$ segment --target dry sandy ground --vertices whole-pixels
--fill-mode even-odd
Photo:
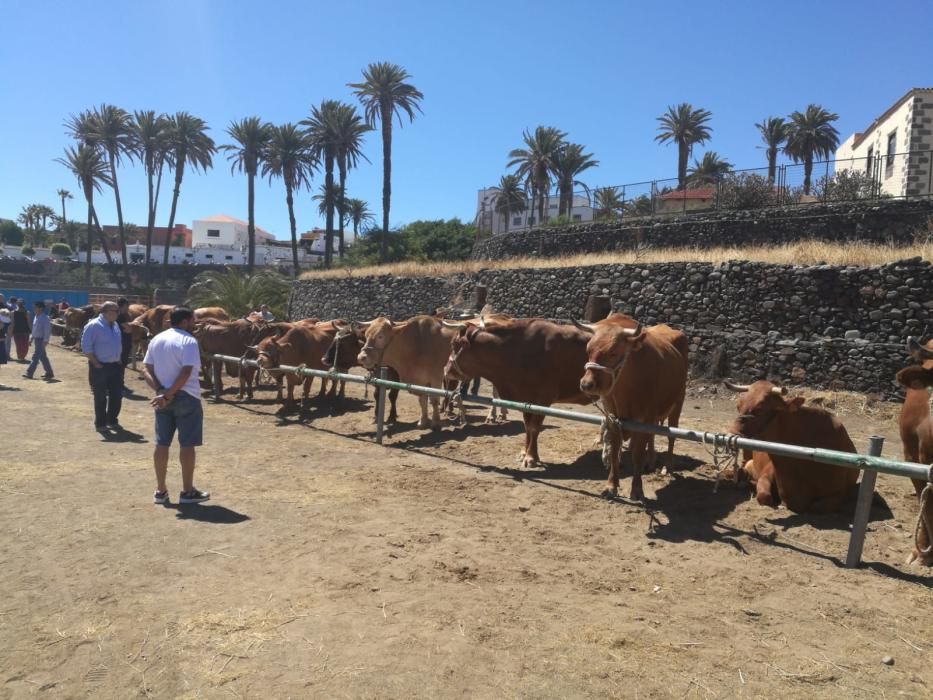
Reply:
[[[278,419],[268,391],[252,404],[206,405],[206,445],[199,453],[198,485],[213,492],[211,503],[183,508],[151,505],[151,414],[145,401],[128,401],[121,420],[137,436],[105,443],[93,430],[84,363],[69,352],[52,350],[59,382],[24,381],[16,364],[0,369],[3,444],[0,479],[0,697],[106,698],[579,697],[765,698],[776,697],[930,697],[933,687],[932,572],[903,567],[915,514],[913,490],[908,481],[882,476],[861,570],[841,569],[847,541],[846,518],[802,517],[758,506],[730,484],[714,494],[710,458],[700,445],[679,443],[674,477],[649,476],[646,486],[654,516],[633,504],[600,500],[604,471],[592,446],[594,428],[551,421],[540,439],[546,468],[531,472],[515,469],[522,434],[518,422],[483,428],[480,408],[472,411],[473,426],[431,434],[414,429],[414,400],[401,401],[402,423],[382,447],[373,444],[370,405],[353,385],[340,413],[316,401],[306,415]],[[860,448],[872,431],[888,436],[885,454],[899,454],[891,406],[862,407],[851,401],[845,420]],[[693,394],[681,423],[686,426],[718,428],[730,421],[733,409],[729,398]],[[173,463],[170,479],[173,499],[181,485]],[[145,390],[134,374],[128,383]]]

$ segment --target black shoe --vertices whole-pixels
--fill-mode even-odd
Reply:
[[[32,380],[33,378],[33,376],[28,374],[23,374],[22,377],[28,379]]]
[[[95,431],[101,434],[106,434],[107,432],[107,427],[103,426],[95,426]]]
[[[195,488],[190,491],[180,493],[179,500],[179,504],[190,504],[199,503],[210,499],[210,494],[207,492],[202,492]]]
[[[107,429],[119,431],[123,430],[123,429],[122,425],[117,422],[112,422],[114,423],[108,423],[106,426]]]
[[[43,376],[42,374],[42,379],[46,380],[50,380],[54,378],[54,374],[44,374]]]

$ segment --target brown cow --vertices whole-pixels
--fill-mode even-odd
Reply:
[[[767,381],[757,381],[748,386],[726,382],[726,387],[738,393],[737,402],[738,417],[732,429],[734,434],[753,439],[855,453],[855,448],[844,426],[834,415],[822,408],[804,404],[804,397],[786,398],[787,390]],[[791,511],[798,512],[827,513],[840,509],[858,478],[858,470],[838,466],[816,463],[802,458],[772,455],[768,458],[757,457],[753,452],[753,460],[744,467],[756,484],[756,498],[760,504],[776,506],[775,494]]]
[[[248,349],[267,337],[284,333],[290,324],[255,324],[245,320],[238,320],[230,322],[201,323],[193,332],[198,341],[202,353],[207,355],[218,354],[251,359]],[[245,393],[252,400],[256,368],[249,366],[242,366],[228,361],[225,365],[228,375],[239,379],[238,398],[243,398]],[[206,386],[212,389],[211,363],[208,359],[202,362],[203,376]],[[219,391],[223,391],[222,382]]]
[[[504,321],[482,327],[478,324],[465,324],[451,341],[445,371],[448,376],[459,380],[479,376],[493,384],[503,400],[550,406],[554,403],[590,404],[580,389],[578,369],[585,363],[587,334],[571,325],[560,325],[543,319],[527,318]],[[525,445],[520,457],[523,466],[529,468],[539,465],[538,438],[545,417],[535,414],[523,413],[525,429]]]
[[[176,307],[170,305],[158,305],[148,309],[130,322],[130,325],[140,326],[147,329],[150,337],[154,336],[168,327],[168,323],[171,311]]]
[[[63,343],[68,343],[73,341],[73,350],[80,352],[81,348],[81,337],[84,328],[87,323],[99,315],[101,306],[100,304],[91,304],[80,307],[70,307],[63,312],[62,319],[64,324],[63,333]]]
[[[638,325],[631,327],[632,319],[621,314],[612,314],[608,318],[593,324],[576,323],[581,327],[593,332],[586,347],[587,359],[583,365],[584,372],[579,381],[580,389],[592,398],[601,400],[606,413],[619,419],[659,425],[666,421],[673,427],[677,427],[685,396],[688,367],[685,334],[662,324],[645,329]],[[629,436],[627,431],[608,429],[604,437],[603,455],[609,470],[606,497],[618,496],[619,478],[619,463],[622,444]],[[631,496],[632,500],[644,500],[642,472],[652,439],[650,434],[632,433],[629,449],[632,457],[633,473]],[[669,439],[667,466],[672,467],[674,439]]]
[[[353,330],[348,322],[339,319],[332,322],[338,329],[330,346],[322,358],[322,364],[329,369],[344,373],[354,366],[359,366],[358,356],[365,343],[364,334]],[[386,422],[390,424],[397,422],[397,400],[400,389],[388,389],[387,394],[390,404],[390,410]],[[387,374],[386,378],[390,381],[399,381],[399,375],[393,368],[387,367]],[[343,390],[339,396],[343,396]]]
[[[916,338],[909,338],[907,351],[918,364],[899,371],[896,376],[898,382],[905,387],[905,400],[898,419],[899,430],[902,441],[905,461],[932,465],[933,461],[933,418],[931,412],[933,401],[930,391],[933,386],[933,338],[923,345]],[[920,515],[922,523],[918,531],[914,549],[907,561],[929,566],[933,565],[933,547],[929,537],[933,532],[933,496],[928,496],[926,503],[922,503],[922,493],[928,482],[912,479],[923,510]]]
[[[444,369],[454,331],[444,327],[435,316],[420,315],[401,322],[394,322],[383,316],[366,323],[353,323],[353,329],[362,329],[365,335],[365,343],[358,356],[358,361],[365,369],[372,370],[382,364],[397,370],[402,382],[441,389],[445,387]],[[418,396],[422,411],[417,427],[424,428],[430,426],[434,429],[440,429],[439,399],[431,396],[433,412],[429,422],[427,407],[428,396]]]
[[[332,325],[328,328],[322,328],[322,324],[309,325],[301,324],[295,324],[280,337],[273,336],[266,338],[259,343],[257,361],[263,369],[273,369],[282,365],[298,366],[303,365],[310,369],[327,370],[321,360],[330,345],[336,332]],[[303,382],[302,402],[308,397],[314,377],[289,374],[285,376],[288,386],[287,404],[294,404],[294,386]],[[278,388],[277,399],[283,401],[281,375],[277,375]],[[326,379],[322,379],[320,396],[326,392]]]

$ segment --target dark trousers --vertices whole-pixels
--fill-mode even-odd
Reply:
[[[122,393],[124,369],[120,362],[105,363],[100,369],[89,364],[89,382],[93,393],[95,416],[95,427],[102,427],[118,423],[118,419],[122,404]]]
[[[32,359],[25,373],[30,377],[33,376],[40,361],[45,371],[45,376],[49,377],[53,376],[53,371],[48,358],[46,350],[46,341],[43,339],[36,339],[33,344],[34,346],[34,351]]]
[[[125,369],[130,364],[133,345],[132,336],[129,334],[121,333],[121,363]]]

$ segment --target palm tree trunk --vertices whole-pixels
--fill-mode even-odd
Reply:
[[[154,225],[154,195],[153,174],[151,168],[147,167],[147,182],[148,204],[146,243],[146,253],[145,264],[148,269],[151,253],[151,248]]]
[[[254,187],[254,183],[255,173],[247,171],[248,181],[248,252],[247,273],[252,274],[255,263],[255,225],[254,206],[255,202]]]
[[[381,261],[385,262],[387,258],[388,235],[391,191],[391,155],[392,133],[392,106],[383,100],[381,107],[381,113],[383,149],[383,227],[381,241]]]
[[[115,153],[110,151],[109,156],[111,174],[117,212],[119,237],[122,250],[122,263],[125,280],[127,285],[131,284],[128,262],[128,256],[126,242],[121,199],[118,182],[115,161]]]
[[[66,214],[65,198],[63,195],[61,199],[62,209],[62,223],[60,228],[64,226],[65,222],[67,221]]]
[[[678,189],[684,189],[686,181],[689,150],[688,145],[684,142],[678,142]]]
[[[544,221],[544,212],[545,202],[546,188],[543,183],[539,183],[538,190],[538,195],[539,199],[538,206],[538,225],[542,225]]]
[[[806,155],[804,162],[804,194],[809,196],[811,187],[811,178],[813,162],[811,153]]]
[[[164,247],[162,272],[161,279],[161,285],[165,286],[167,279],[169,252],[177,205],[177,201],[180,193],[180,188],[183,176],[184,164],[184,153],[177,159],[176,164],[176,170],[175,183],[172,202]]]
[[[325,190],[324,194],[325,198],[325,267],[329,268],[332,264],[333,258],[334,218],[334,204],[333,200],[334,186],[333,170],[334,168],[334,158],[333,154],[325,154]]]
[[[86,284],[89,288],[91,281],[91,266],[92,262],[91,243],[91,234],[93,218],[93,208],[92,199],[88,198],[87,201],[88,207],[86,237],[86,263],[85,278]]]
[[[511,214],[510,210],[507,205],[505,213],[505,220],[504,233],[508,233],[509,229]]]
[[[776,173],[776,166],[777,150],[774,148],[768,148],[768,178],[769,184],[774,184]]]
[[[339,256],[342,262],[345,252],[345,221],[345,184],[347,176],[347,164],[345,155],[338,155],[337,161],[339,176],[339,194],[337,202],[339,233]]]
[[[108,265],[113,266],[114,264],[109,248],[105,234],[102,229],[95,209],[91,203],[93,219],[101,245],[103,251],[107,260]],[[119,275],[114,275],[115,276],[119,281]]]
[[[297,280],[299,273],[298,250],[296,223],[293,207],[293,197],[292,188],[290,184],[286,181],[286,199],[289,217],[292,245],[293,269],[293,275]]]

